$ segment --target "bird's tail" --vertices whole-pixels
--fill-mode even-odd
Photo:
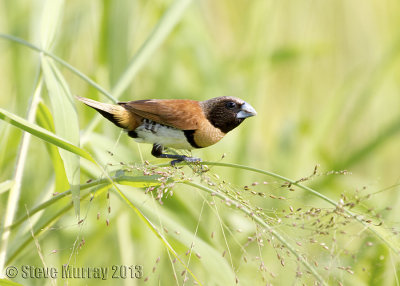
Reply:
[[[94,100],[82,97],[76,96],[77,99],[96,110],[102,115],[109,120],[119,127],[129,130],[132,130],[136,127],[132,126],[135,125],[135,119],[133,115],[121,105],[117,105],[99,102]]]

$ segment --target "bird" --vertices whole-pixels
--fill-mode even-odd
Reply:
[[[171,165],[181,162],[197,162],[202,160],[199,158],[176,154],[163,153],[165,148],[184,149],[189,150],[207,147],[217,143],[229,132],[241,124],[246,118],[254,116],[258,113],[250,104],[239,98],[231,96],[223,96],[201,101],[186,99],[151,99],[122,102],[115,104],[103,103],[88,98],[76,96],[77,99],[98,112],[117,126],[127,131],[128,136],[132,137],[136,142],[153,144],[151,153],[154,157],[172,159]]]

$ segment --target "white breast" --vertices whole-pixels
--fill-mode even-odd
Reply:
[[[156,143],[161,145],[165,147],[169,147],[179,149],[185,149],[189,150],[194,149],[187,140],[185,135],[183,131],[175,128],[159,124],[149,120],[145,119],[142,125],[135,129],[135,131],[139,137],[134,139],[135,141],[141,143],[148,143],[152,144]]]

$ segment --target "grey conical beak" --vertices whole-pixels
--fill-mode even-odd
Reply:
[[[237,118],[240,119],[245,119],[245,118],[257,115],[257,113],[253,107],[249,104],[247,102],[243,102],[245,103],[241,106],[241,110],[237,113]]]

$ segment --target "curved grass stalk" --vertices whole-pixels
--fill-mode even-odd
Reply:
[[[174,249],[163,235],[152,223],[125,195],[119,188],[114,185],[116,191],[119,196],[145,223],[150,229],[163,243],[166,247],[173,255],[182,265],[198,284],[198,285],[202,285],[200,281],[181,259]]]
[[[297,181],[290,179],[275,173],[255,168],[243,165],[235,164],[231,163],[211,162],[206,161],[208,162],[202,162],[202,164],[207,165],[226,167],[241,169],[265,175],[287,182],[304,190],[335,206],[337,206],[337,202],[336,202],[328,197],[316,191],[309,187],[305,186],[301,184]]]
[[[20,198],[22,182],[24,173],[25,165],[27,159],[31,136],[31,133],[24,133],[22,137],[21,143],[19,146],[19,152],[17,158],[13,180],[13,183],[10,189],[8,198],[3,222],[3,226],[11,224],[17,211],[18,207],[19,198]],[[39,101],[42,88],[42,80],[38,78],[38,82],[32,98],[32,100],[29,108],[28,117],[27,123],[31,125],[34,120]],[[9,242],[10,235],[10,231],[1,229],[0,242],[0,271],[3,272],[4,267],[7,253],[7,249]],[[10,117],[9,120],[13,120]],[[2,118],[1,114],[0,118]]]
[[[84,190],[95,186],[99,186],[101,191],[102,190],[112,186],[121,199],[129,206],[150,229],[162,242],[166,247],[183,266],[187,271],[199,285],[202,285],[200,281],[185,264],[180,258],[174,249],[167,240],[157,229],[147,217],[132,203],[118,187],[115,183],[127,185],[132,185],[136,187],[150,186],[160,184],[157,180],[158,176],[136,177],[127,176],[111,177],[106,177],[80,186],[82,190]],[[59,200],[71,194],[71,189],[64,192],[36,207],[33,210],[29,212],[29,216],[31,216]],[[43,232],[42,231],[54,223],[65,213],[72,208],[72,204],[70,204],[61,210],[54,216],[39,228],[40,229],[33,234],[37,237]],[[32,238],[28,237],[21,245],[7,260],[7,264],[14,260],[19,253],[27,246]],[[13,224],[5,228],[13,229],[28,219],[28,215],[24,215]],[[82,200],[88,196],[91,192],[88,192],[84,195],[79,199]]]
[[[76,68],[71,65],[67,62],[52,53],[45,50],[25,40],[11,35],[0,33],[0,37],[14,42],[22,45],[33,50],[41,53],[49,57],[63,66],[68,69],[82,79],[92,86],[109,99],[116,104],[117,101],[111,94],[98,84],[80,71]]]
[[[207,165],[235,168],[246,170],[265,175],[287,182],[304,190],[338,208],[345,213],[355,219],[382,241],[385,245],[391,249],[396,255],[400,256],[400,241],[393,242],[388,240],[389,234],[385,230],[374,225],[366,222],[359,216],[347,209],[342,207],[338,203],[326,196],[309,187],[305,186],[299,182],[271,172],[255,168],[237,164],[216,162],[210,162],[202,162],[202,164]]]
[[[66,206],[59,211],[39,227],[38,227],[36,231],[34,231],[34,235],[36,238],[41,235],[41,234],[55,223],[56,223],[58,219],[72,208],[73,206],[72,202]],[[28,236],[21,244],[8,258],[6,262],[7,266],[8,265],[22,252],[25,247],[29,245],[32,239],[33,239],[32,236]],[[101,188],[96,191],[100,193],[103,192],[107,189],[107,185],[106,185],[101,187]],[[79,198],[81,201],[89,196],[90,192],[89,192]],[[70,189],[68,194],[72,194],[71,193]],[[31,215],[29,212],[29,216]]]
[[[266,229],[286,247],[312,274],[322,285],[329,285],[319,274],[315,268],[288,243],[283,236],[280,235],[275,229],[271,227],[261,218],[255,214],[249,209],[244,205],[236,201],[236,205],[239,210],[244,213],[255,221],[260,225]],[[207,192],[221,199],[226,201],[226,200],[230,201],[232,200],[223,194],[214,190],[204,186],[203,185],[188,181],[182,181],[177,183],[185,184],[199,189]]]
[[[41,204],[29,211],[29,216],[32,216],[38,212],[43,210],[47,207],[53,204],[63,198],[71,194],[71,189],[61,193],[57,195],[45,202]],[[142,176],[138,177],[130,177],[129,180],[130,183],[138,183],[137,187],[141,187],[140,184],[148,186],[154,185],[157,181],[158,176]],[[106,186],[110,185],[108,178],[103,178],[84,184],[80,185],[80,190],[85,190],[95,186]],[[13,224],[5,227],[5,229],[14,229],[22,223],[28,219],[28,215],[24,215],[13,223]],[[127,181],[126,177],[122,176],[123,177],[113,177],[112,179],[117,182],[122,183]]]
[[[0,107],[0,119],[1,119],[41,139],[49,143],[61,148],[78,155],[83,158],[95,163],[95,161],[90,154],[86,151],[78,147],[70,142],[43,128],[37,125],[30,122],[25,119],[5,110]]]

